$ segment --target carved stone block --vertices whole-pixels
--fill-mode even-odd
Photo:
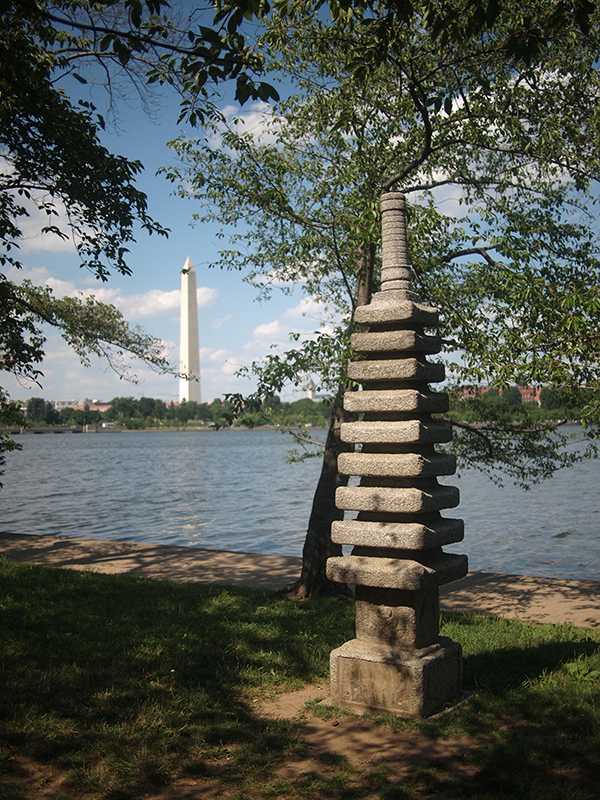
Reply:
[[[462,689],[462,650],[460,644],[440,636],[438,643],[430,647],[405,652],[393,647],[353,639],[331,653],[330,661],[331,703],[359,713],[372,712],[391,712],[406,718],[418,718],[432,714],[458,699]]]

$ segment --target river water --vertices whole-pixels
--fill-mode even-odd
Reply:
[[[24,450],[8,454],[3,488],[0,492],[0,530],[16,533],[50,534],[300,556],[314,490],[320,469],[320,459],[311,459],[299,464],[288,464],[284,458],[291,442],[279,432],[268,430],[227,430],[223,431],[140,432],[87,435],[28,435],[17,437]],[[444,549],[468,554],[471,570],[573,579],[580,578],[600,580],[600,460],[591,460],[567,469],[527,493],[509,484],[501,489],[473,470],[443,481],[461,488],[461,506],[444,514],[465,519],[465,541]]]

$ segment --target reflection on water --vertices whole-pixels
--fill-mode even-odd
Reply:
[[[93,435],[28,435],[20,438],[24,452],[10,454],[4,489],[0,495],[3,529],[16,532],[57,534],[166,543],[259,552],[299,554],[313,492],[320,468],[318,458],[293,466],[284,461],[289,442],[277,431],[227,431],[114,433]]]
[[[214,432],[149,432],[89,435],[28,435],[19,438],[25,450],[9,454],[3,489],[0,493],[1,527],[6,531],[25,533],[49,533],[94,538],[127,540],[300,556],[313,495],[320,469],[319,458],[291,465],[284,460],[289,441],[276,431],[235,430]],[[447,513],[465,518],[466,541],[445,549],[469,554],[470,569],[556,577],[600,579],[600,500],[597,493],[600,462],[593,461],[575,466],[525,493],[511,485],[499,488],[474,471],[445,481],[461,488],[461,506]]]

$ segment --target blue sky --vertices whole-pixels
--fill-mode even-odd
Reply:
[[[273,345],[286,349],[290,332],[316,330],[319,309],[296,288],[290,296],[275,292],[269,302],[257,302],[255,289],[242,282],[242,275],[208,268],[218,254],[217,226],[203,224],[192,228],[189,224],[195,209],[193,202],[172,196],[173,186],[155,172],[159,167],[173,162],[175,156],[166,145],[182,131],[194,136],[200,132],[176,124],[179,98],[173,96],[165,96],[152,103],[154,120],[148,118],[137,100],[117,103],[118,123],[102,135],[104,144],[113,152],[140,160],[146,168],[136,184],[148,194],[150,214],[171,230],[168,239],[141,233],[131,246],[128,262],[134,273],[129,277],[114,275],[104,284],[80,268],[73,244],[49,235],[38,235],[38,219],[34,214],[28,224],[28,238],[23,242],[20,257],[25,269],[15,279],[28,278],[38,284],[47,283],[58,296],[80,291],[117,306],[127,319],[168,343],[174,361],[178,361],[180,271],[189,255],[197,271],[202,400],[207,401],[231,391],[251,391],[252,381],[235,377],[237,368],[263,356]],[[25,401],[31,396],[42,396],[47,400],[110,399],[115,396],[152,396],[169,401],[178,399],[178,380],[173,376],[157,374],[136,363],[134,370],[141,383],[124,382],[98,358],[86,369],[56,333],[49,329],[41,387],[18,382],[6,375],[3,383],[13,398]],[[241,111],[255,124],[259,106],[249,103]],[[91,90],[100,111],[106,101],[101,89]],[[222,104],[226,111],[234,112],[232,101],[227,97]]]

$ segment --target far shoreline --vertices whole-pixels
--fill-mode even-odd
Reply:
[[[150,432],[211,432],[230,431],[279,430],[283,433],[299,430],[327,430],[327,426],[312,426],[308,427],[294,426],[284,429],[280,429],[273,425],[249,426],[225,426],[221,427],[193,425],[187,426],[168,426],[140,428],[133,428],[119,427],[104,429],[99,426],[91,425],[83,427],[97,428],[94,430],[85,430],[80,426],[49,426],[13,428],[0,429],[0,433],[8,434],[12,436],[17,435],[66,434],[80,433],[87,434],[143,433]]]

